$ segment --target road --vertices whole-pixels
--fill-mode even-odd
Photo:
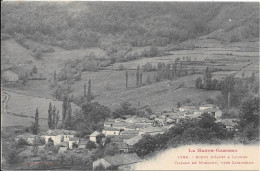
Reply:
[[[0,95],[5,97],[5,101],[3,103],[3,109],[6,114],[7,112],[7,106],[6,108],[7,104],[5,103],[7,103],[9,99],[9,95],[5,92],[2,91],[1,93],[2,94]]]

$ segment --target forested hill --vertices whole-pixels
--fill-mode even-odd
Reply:
[[[174,44],[178,42],[210,33],[214,31],[222,29],[224,33],[222,36],[216,36],[216,38],[224,40],[233,36],[236,41],[256,37],[259,35],[259,3],[202,3],[158,2],[59,2],[1,2],[1,37],[8,36],[14,37],[20,39],[27,38],[50,45],[57,45],[67,49],[77,49],[83,47],[101,47],[102,49],[109,50],[116,45],[124,47],[122,48],[148,46],[152,45],[159,46],[165,46],[169,44]]]

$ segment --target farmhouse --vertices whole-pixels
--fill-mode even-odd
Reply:
[[[218,121],[216,121],[222,123],[228,131],[233,131],[236,125],[236,123],[234,119],[223,119]]]
[[[196,110],[197,108],[194,106],[183,106],[179,108],[179,111],[185,112],[184,111]]]
[[[63,137],[65,142],[68,142],[70,138],[73,138],[76,133],[76,131],[70,130],[64,130],[64,133],[63,131],[64,136]]]
[[[101,132],[96,131],[92,133],[89,137],[90,141],[92,141],[96,143],[97,141],[96,137],[101,134],[99,133]]]
[[[119,135],[120,131],[119,129],[111,127],[105,127],[102,131],[102,133],[106,135],[106,136],[111,135]]]
[[[199,108],[199,110],[202,110],[214,108],[214,105],[212,104],[202,104]]]
[[[222,111],[218,109],[214,108],[209,108],[211,109],[207,109],[203,110],[203,113],[207,113],[212,115],[213,116],[217,119],[221,118],[222,116]]]
[[[42,136],[45,140],[45,142],[48,142],[49,140],[53,140],[54,144],[55,145],[60,144],[63,140],[63,134],[64,130],[60,130],[56,129],[57,130],[48,130],[47,132],[43,133],[42,132]]]
[[[95,171],[95,168],[101,165],[105,168],[111,167],[113,166],[118,167],[118,170],[133,170],[136,164],[142,160],[135,154],[137,153],[131,153],[129,154],[121,154],[113,156],[107,156],[103,158],[97,160],[93,162],[93,168]]]
[[[87,141],[85,140],[81,140],[81,138],[78,145],[78,149],[85,149],[86,147]]]
[[[129,147],[130,148],[134,145],[141,139],[142,139],[142,136],[141,135],[137,135],[137,136],[131,138],[125,141],[125,142]]]

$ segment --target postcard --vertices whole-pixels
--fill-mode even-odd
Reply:
[[[259,170],[259,15],[259,2],[218,2],[208,1],[204,2],[160,1],[1,1],[1,170]]]

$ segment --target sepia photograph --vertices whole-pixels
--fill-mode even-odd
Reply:
[[[159,1],[1,1],[1,170],[260,170],[259,155],[259,36],[259,2],[219,2],[207,1],[203,2]]]

